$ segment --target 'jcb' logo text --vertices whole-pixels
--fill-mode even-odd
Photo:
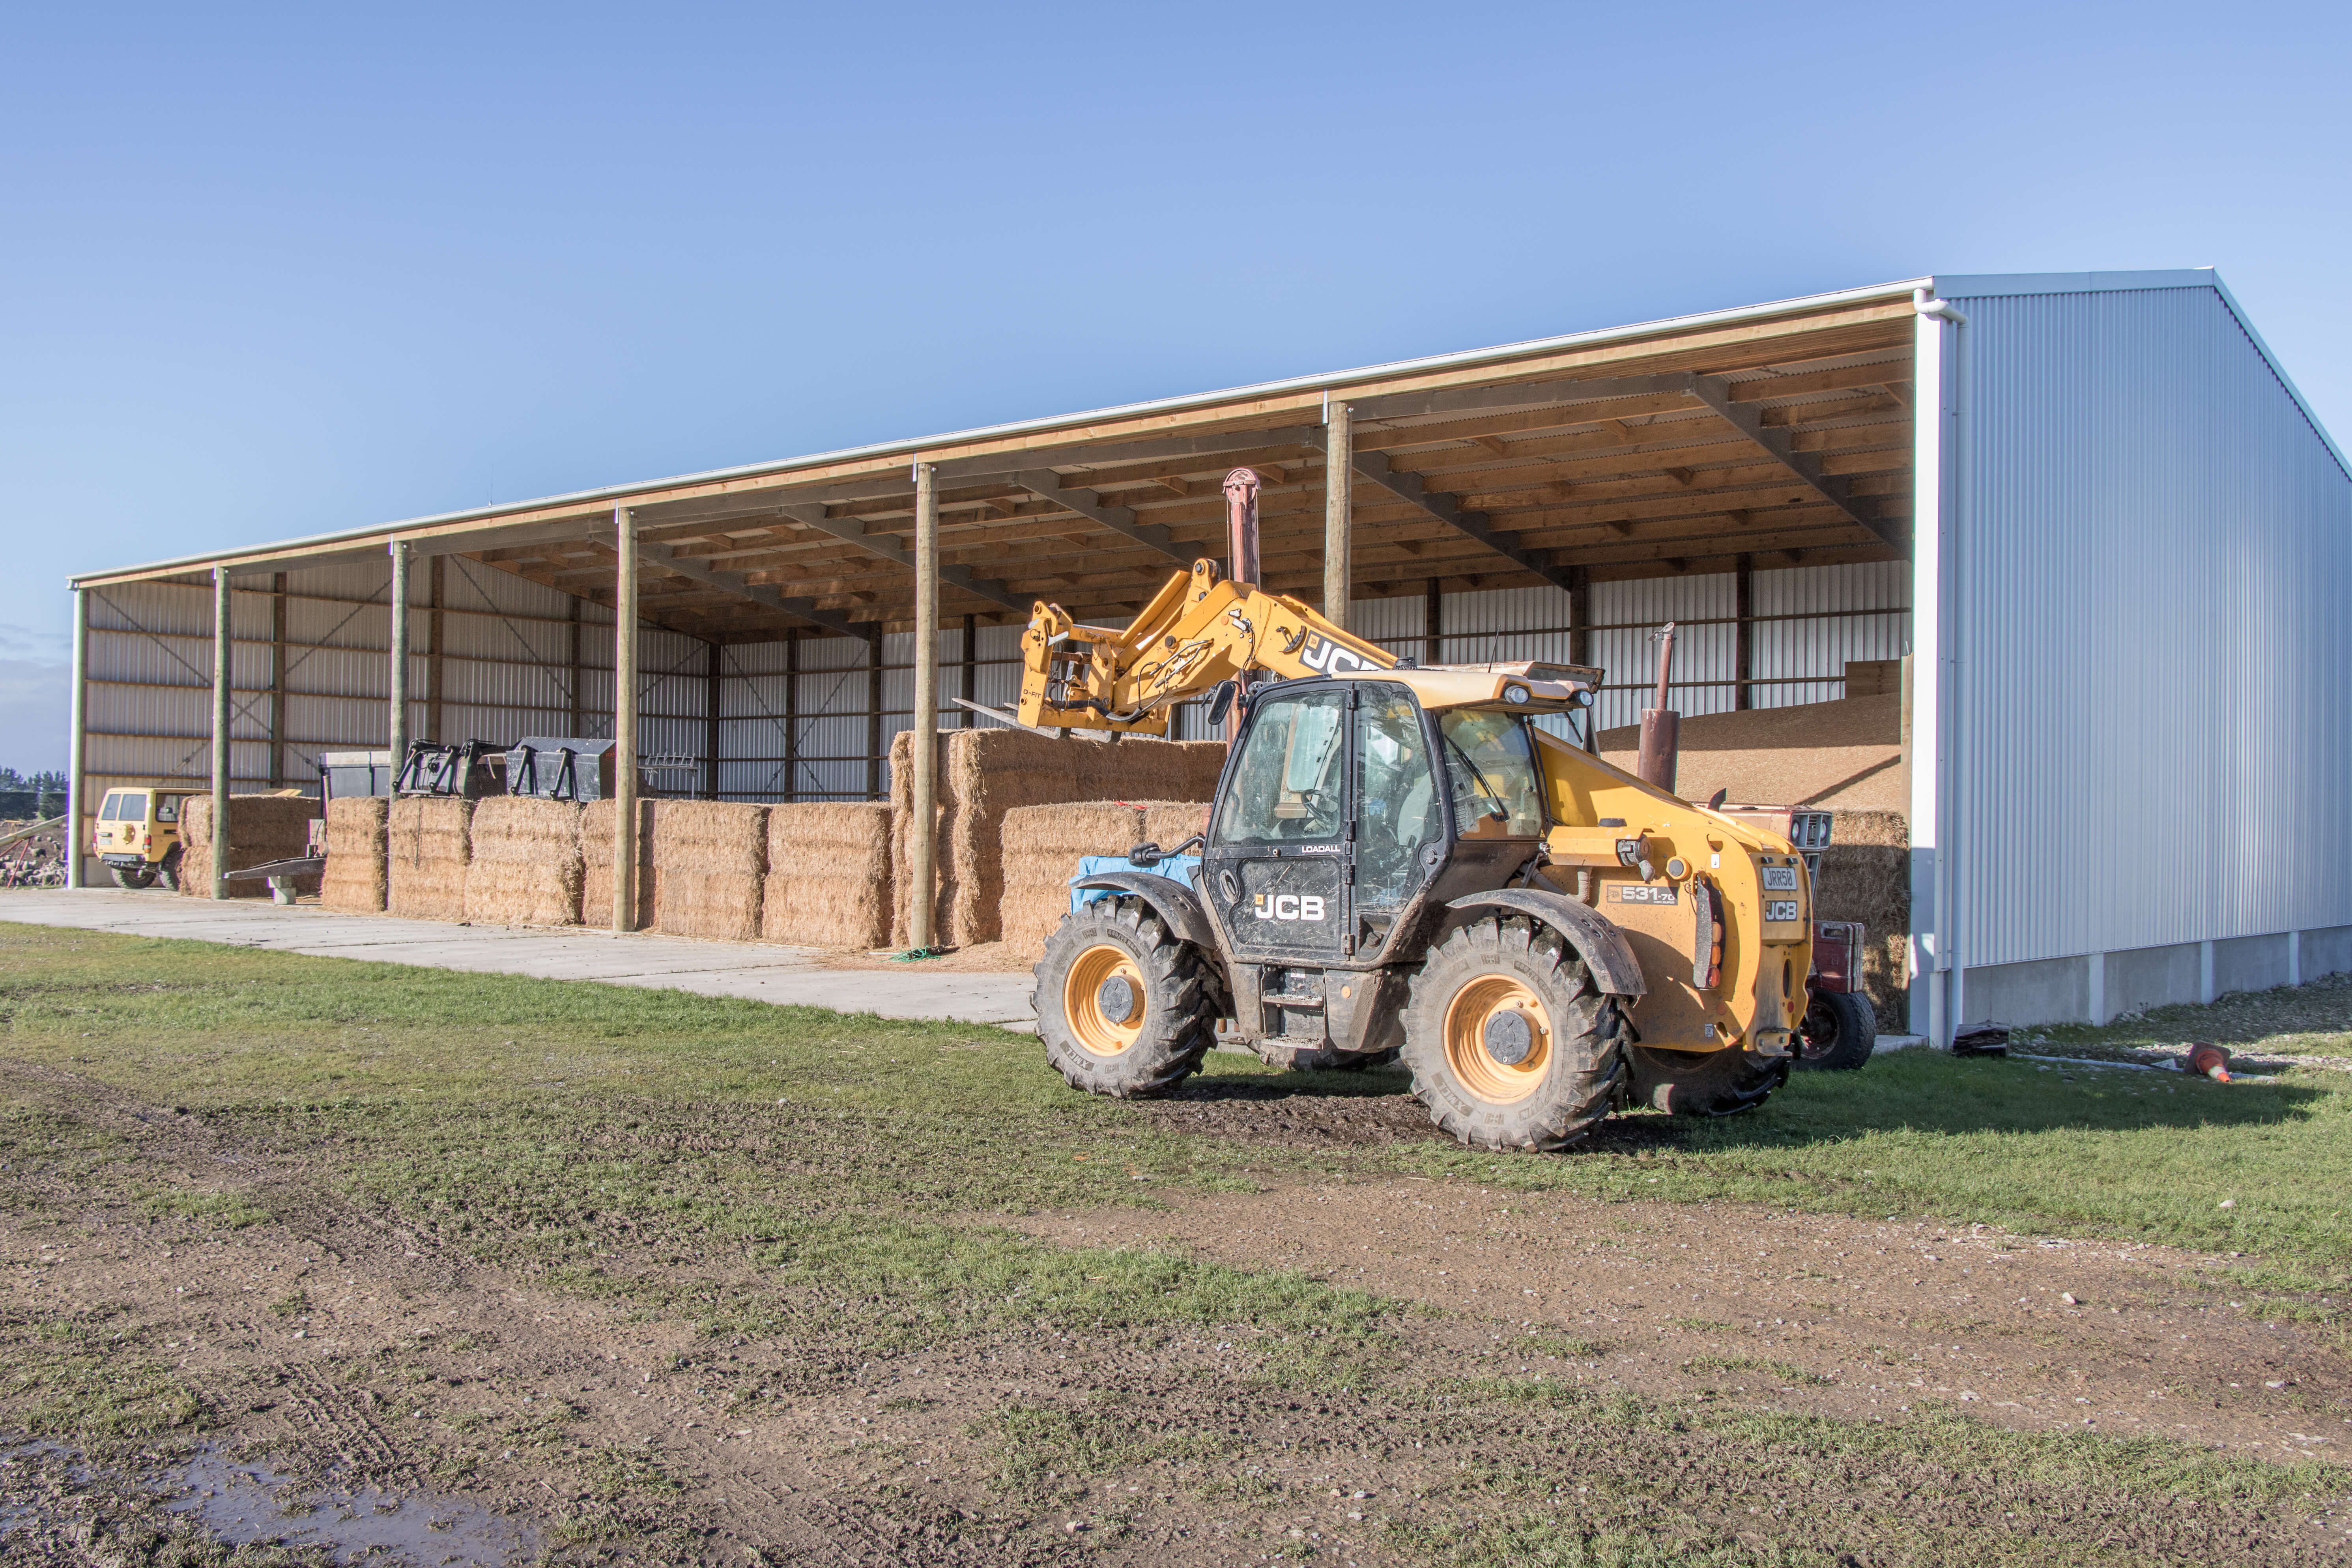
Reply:
[[[1362,658],[1318,636],[1310,635],[1300,661],[1309,668],[1331,675],[1372,668]]]
[[[1319,895],[1268,894],[1255,894],[1254,913],[1258,920],[1320,921],[1325,919],[1325,898]]]

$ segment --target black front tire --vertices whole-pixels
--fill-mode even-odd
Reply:
[[[1032,998],[1049,1061],[1073,1088],[1121,1100],[1166,1094],[1192,1074],[1214,1042],[1219,994],[1213,972],[1202,952],[1168,931],[1157,914],[1136,897],[1111,897],[1092,901],[1063,919],[1034,972],[1038,984]],[[1111,981],[1122,982],[1128,1014],[1115,1018],[1102,998]]]
[[[1852,1071],[1867,1064],[1874,1047],[1875,1018],[1866,999],[1849,993],[1813,993],[1800,1029],[1799,1069]]]
[[[1412,979],[1402,1055],[1413,1075],[1413,1089],[1438,1127],[1465,1144],[1485,1148],[1556,1151],[1578,1142],[1608,1115],[1622,1080],[1627,1028],[1621,997],[1600,992],[1587,967],[1560,933],[1522,916],[1482,918],[1456,930],[1433,947]],[[1499,1035],[1491,1028],[1498,1021],[1511,1026]]]

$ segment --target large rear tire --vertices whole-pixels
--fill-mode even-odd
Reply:
[[[1218,1009],[1214,976],[1201,952],[1170,933],[1156,914],[1138,898],[1115,896],[1092,901],[1063,919],[1034,971],[1037,985],[1033,999],[1049,1060],[1073,1088],[1121,1099],[1167,1093],[1193,1073],[1213,1043]]]
[[[1813,993],[1799,1031],[1798,1068],[1805,1070],[1855,1070],[1866,1064],[1874,1049],[1875,1021],[1867,999],[1846,993]]]
[[[1412,983],[1402,1056],[1413,1074],[1413,1089],[1438,1127],[1465,1144],[1496,1149],[1559,1150],[1581,1140],[1607,1115],[1623,1077],[1626,1028],[1621,998],[1599,991],[1587,967],[1559,932],[1521,916],[1483,918],[1456,930],[1431,951]]]
[[[181,875],[184,860],[184,846],[174,845],[166,854],[163,859],[156,868],[156,880],[164,890],[177,892],[181,888]]]
[[[1635,1047],[1632,1054],[1635,1100],[1675,1115],[1717,1117],[1737,1114],[1756,1109],[1787,1080],[1790,1067],[1787,1058],[1760,1061],[1736,1047],[1706,1053]]]

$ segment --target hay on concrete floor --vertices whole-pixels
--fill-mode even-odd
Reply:
[[[452,921],[465,920],[467,872],[470,856],[470,820],[475,803],[471,800],[420,796],[394,799],[387,826],[388,912],[397,917]]]
[[[525,796],[496,796],[477,802],[469,824],[470,858],[466,879],[463,917],[471,923],[567,927],[580,923],[584,870],[580,838],[581,807],[573,803]]]
[[[761,941],[794,945],[866,951],[888,942],[892,911],[891,810],[887,804],[875,802],[790,804],[770,806],[761,930]]]
[[[305,857],[309,852],[309,824],[320,816],[320,802],[305,796],[265,794],[232,795],[229,802],[229,869],[242,869],[278,860]],[[181,807],[181,893],[207,899],[212,895],[212,798],[208,794],[186,796]],[[268,884],[258,879],[228,883],[231,898],[269,898]],[[319,879],[307,877],[294,880],[298,892],[317,892]]]
[[[614,837],[616,821],[617,804],[608,797],[583,806],[580,827],[583,878],[581,910],[582,923],[592,928],[610,929],[614,922]],[[636,909],[630,929],[651,930],[653,921],[654,878],[652,872],[654,801],[640,798],[636,803],[635,879]]]
[[[1900,695],[1890,694],[1796,706],[1685,717],[1680,722],[1676,793],[1686,800],[1706,801],[1720,787],[1735,804],[1820,805],[1834,809],[1901,810],[1907,805],[1908,783],[1900,752]],[[1635,771],[1638,760],[1638,725],[1603,731],[1599,738],[1602,759],[1626,771]]]
[[[770,807],[761,805],[664,799],[656,804],[653,820],[653,926],[663,933],[746,942],[760,938],[762,885],[766,869]]]
[[[942,736],[940,796],[941,809],[938,926],[942,942],[959,947],[996,940],[1003,886],[1001,826],[1006,813],[1028,805],[1113,800],[1209,801],[1226,754],[1223,742],[1171,742],[1130,738],[1116,744],[1083,739],[1060,740],[1020,730],[987,729],[949,732]],[[892,750],[893,841],[903,905],[905,857],[911,806],[911,779],[905,765],[909,740],[902,733]],[[893,921],[894,941],[905,941],[905,910],[900,909]]]
[[[327,803],[327,860],[320,889],[321,907],[352,912],[383,912],[387,903],[386,854],[389,800],[383,797],[361,796],[333,799]]]

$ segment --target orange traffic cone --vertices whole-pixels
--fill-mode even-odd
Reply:
[[[2229,1056],[2223,1048],[2211,1043],[2195,1042],[2190,1045],[2189,1055],[2182,1060],[2182,1070],[2206,1076],[2225,1085],[2231,1081],[2228,1067]]]

